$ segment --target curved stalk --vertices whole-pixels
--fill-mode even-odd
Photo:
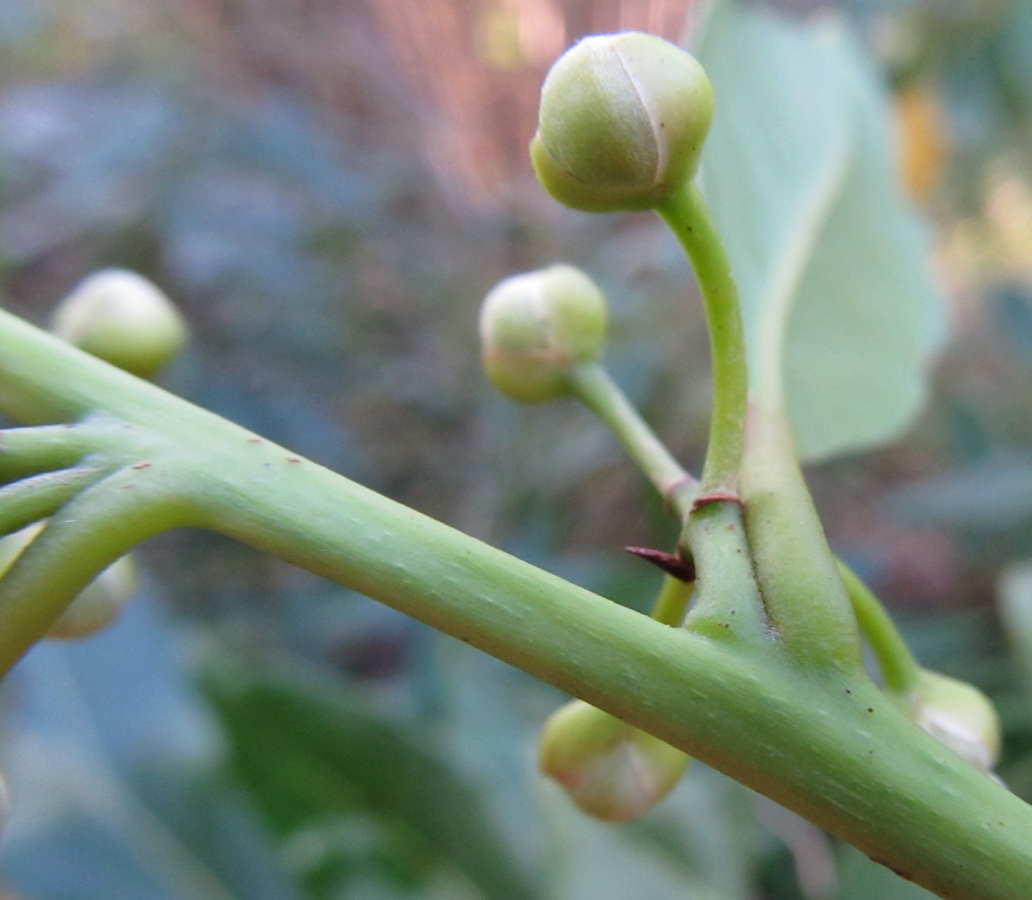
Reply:
[[[838,569],[847,591],[860,628],[873,652],[883,676],[886,688],[889,692],[902,696],[910,694],[919,684],[921,668],[881,602],[866,585],[846,564],[839,560]]]
[[[168,528],[192,523],[185,504],[164,471],[151,467],[145,470],[123,469],[106,477],[63,506],[0,578],[0,676],[5,675],[16,662],[48,632],[69,604],[101,571],[145,539]]]
[[[105,474],[104,470],[82,467],[49,472],[26,478],[0,488],[0,536],[8,535],[53,514],[62,506]]]
[[[748,393],[748,379],[743,326],[737,291],[726,254],[697,185],[690,180],[667,198],[656,210],[675,234],[687,254],[696,273],[708,321],[713,373],[713,403],[708,450],[702,476],[702,496],[719,493],[737,494],[739,469],[743,452]]]

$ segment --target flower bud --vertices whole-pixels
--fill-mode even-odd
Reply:
[[[123,556],[102,571],[71,603],[45,636],[51,639],[77,639],[95,634],[112,624],[128,601],[136,594],[138,587],[138,576],[136,566],[132,556]]]
[[[136,566],[131,556],[124,556],[103,570],[69,605],[47,633],[46,638],[63,639],[75,639],[90,636],[111,624],[125,605],[136,593],[138,585]],[[6,572],[25,548],[31,543],[43,528],[46,523],[40,522],[0,539],[0,576]]]
[[[623,822],[639,818],[670,792],[683,775],[689,761],[688,755],[662,741],[582,701],[576,700],[559,709],[546,722],[539,747],[539,765],[543,773],[559,782],[571,798],[585,813],[606,821]]]
[[[917,688],[901,700],[901,705],[916,724],[964,759],[984,772],[991,772],[998,758],[1001,741],[1001,729],[997,714],[990,700],[974,686],[932,671],[922,670]]]
[[[653,209],[694,175],[713,113],[712,87],[704,70],[690,54],[661,38],[637,32],[590,36],[567,50],[551,68],[542,89],[537,133],[530,146],[531,161],[540,184],[559,202],[576,209],[597,212]]]
[[[569,377],[574,365],[600,358],[605,342],[607,318],[605,298],[595,284],[579,270],[566,265],[556,265],[545,269],[505,279],[488,293],[482,306],[479,326],[485,372],[496,388],[514,399],[526,402],[541,402],[566,395],[570,390]]]
[[[97,272],[85,279],[61,303],[55,313],[52,330],[58,336],[87,352],[140,377],[151,377],[180,351],[186,340],[187,328],[181,316],[169,299],[147,279],[127,270],[110,269]]]

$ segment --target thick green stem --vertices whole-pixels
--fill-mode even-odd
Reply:
[[[691,260],[701,291],[709,328],[713,378],[713,406],[708,450],[701,481],[703,494],[737,493],[739,468],[743,452],[748,393],[745,341],[737,291],[722,243],[709,215],[700,191],[694,182],[687,182],[681,189],[672,193],[657,211],[673,231]]]
[[[489,652],[643,729],[784,804],[941,896],[958,900],[1012,900],[1032,894],[1032,809],[917,728],[862,674],[802,667],[772,640],[763,652],[752,642],[719,641],[685,629],[671,628],[614,604],[414,512],[98,361],[0,312],[0,410],[33,422],[74,419],[102,409],[126,422],[127,456],[137,453],[136,434],[152,431],[176,466],[152,466],[172,495],[158,490],[156,505],[130,514],[119,530],[105,503],[75,511],[99,515],[96,539],[84,528],[52,537],[53,564],[74,566],[72,576],[57,576],[66,592],[135,539],[188,522],[222,531],[377,599]],[[720,503],[698,525],[714,526]]]
[[[684,521],[698,492],[698,483],[673,457],[632,405],[601,364],[590,362],[577,366],[572,373],[571,382],[573,393],[609,427],[625,450],[656,489]]]
[[[771,623],[789,652],[799,661],[817,668],[838,668],[851,673],[862,670],[861,648],[855,615],[800,470],[789,425],[782,414],[753,405],[742,475],[745,520],[757,579]]]
[[[213,527],[393,606],[533,674],[716,767],[850,841],[880,861],[946,897],[980,900],[1012,900],[1032,888],[1032,810],[915,727],[864,675],[803,671],[771,650],[758,653],[755,643],[720,640],[666,626],[603,600],[305,462],[269,473],[258,453],[254,463],[206,470]]]
[[[860,628],[873,652],[881,670],[887,691],[904,697],[918,687],[921,669],[889,615],[876,596],[851,569],[840,560],[838,564],[839,573],[845,585]]]
[[[682,535],[692,554],[696,568],[696,600],[685,622],[686,629],[722,642],[749,643],[758,650],[769,650],[772,645],[763,603],[754,574],[741,506],[735,502],[723,501],[706,504],[692,512]]]

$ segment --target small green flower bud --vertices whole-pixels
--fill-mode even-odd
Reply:
[[[136,594],[138,587],[138,576],[135,562],[131,556],[124,556],[103,570],[71,603],[47,634],[47,638],[71,640],[89,636],[102,630],[112,624],[126,604]]]
[[[76,597],[45,636],[56,639],[75,639],[89,636],[110,625],[137,590],[138,582],[136,567],[131,556],[124,556],[105,569]],[[35,538],[46,524],[40,522],[0,539],[0,575],[4,574],[22,552]]]
[[[704,70],[690,54],[661,38],[637,32],[588,37],[570,48],[552,67],[542,87],[538,129],[530,148],[532,165],[540,183],[557,201],[576,209],[597,212],[653,209],[695,174],[713,112],[712,86]]]
[[[974,686],[932,671],[923,670],[917,688],[901,700],[901,705],[916,724],[964,759],[984,772],[991,772],[998,758],[1001,741],[1001,729],[998,717],[990,700]]]
[[[545,269],[505,279],[488,293],[482,306],[479,327],[485,372],[496,388],[514,399],[525,402],[542,402],[569,394],[569,375],[576,364],[599,359],[605,343],[607,316],[605,299],[598,287],[582,272],[567,265],[556,265]]]
[[[642,816],[671,791],[683,775],[689,761],[688,755],[662,741],[580,700],[569,703],[554,713],[546,722],[540,742],[539,763],[542,772],[559,782],[574,802],[586,813],[602,820],[616,822],[632,821]]]
[[[127,270],[110,269],[97,272],[83,280],[61,303],[55,312],[52,330],[56,335],[89,353],[138,376],[149,378],[181,350],[187,338],[187,328],[175,306],[156,286],[141,276]]]

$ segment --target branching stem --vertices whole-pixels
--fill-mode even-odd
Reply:
[[[952,900],[1010,900],[1028,895],[1032,881],[1032,809],[919,729],[858,670],[807,665],[776,641],[717,641],[701,630],[669,627],[604,599],[416,513],[257,436],[99,362],[0,312],[0,411],[28,422],[75,420],[100,409],[125,424],[123,457],[138,460],[141,447],[150,446],[145,469],[126,465],[70,500],[0,582],[0,668],[10,664],[99,570],[153,532],[188,525],[217,529],[390,605],[556,685],[728,774],[816,822],[907,877]],[[731,541],[699,541],[694,550],[702,599],[706,581],[756,587],[750,566],[742,565]],[[689,529],[716,529],[737,535],[742,512],[738,503],[714,501],[689,516]]]

